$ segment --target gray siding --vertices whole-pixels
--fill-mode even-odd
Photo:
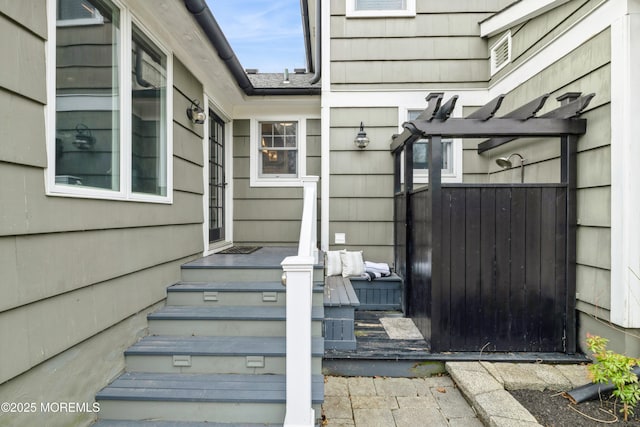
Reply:
[[[330,158],[330,219],[329,234],[331,249],[339,249],[362,250],[366,260],[392,263],[393,255],[393,160],[389,150],[391,135],[397,132],[398,109],[394,107],[386,108],[335,108],[331,109]],[[360,121],[364,121],[371,142],[365,150],[357,149],[353,143]],[[335,233],[346,233],[346,245],[333,245]]]
[[[453,2],[417,1],[417,16],[407,18],[346,18],[345,2],[333,0],[331,4],[331,19],[330,23],[331,39],[331,85],[334,90],[390,88],[401,89],[405,88],[433,90],[442,87],[482,87],[488,79],[487,43],[479,37],[479,23],[511,2],[506,0]]]
[[[67,401],[90,402],[96,392],[122,368],[122,350],[145,328],[144,315],[135,317],[164,299],[166,286],[178,279],[180,264],[200,254],[202,250],[202,125],[194,126],[184,117],[189,98],[202,98],[202,87],[178,60],[174,58],[174,201],[172,205],[45,196],[44,169],[47,165],[44,108],[46,103],[45,52],[46,22],[45,1],[30,0],[21,2],[0,1],[0,33],[3,40],[13,40],[0,46],[0,54],[5,59],[0,70],[0,116],[4,125],[0,127],[0,181],[6,184],[0,187],[0,322],[0,340],[9,351],[4,352],[0,375],[0,399],[14,402],[19,395],[43,402]],[[62,416],[47,420],[52,425],[88,424],[91,414],[82,419],[71,413],[72,419]],[[87,344],[111,354],[78,355]],[[34,419],[16,418],[12,425],[28,424]],[[75,383],[67,378],[87,376],[89,382]]]
[[[250,187],[250,120],[235,120],[233,124],[233,130],[234,210],[234,242],[239,245],[246,244],[297,246],[299,238],[302,209],[302,189],[298,187]],[[306,125],[307,132],[306,145],[307,157],[306,161],[307,175],[319,176],[321,167],[320,156],[321,152],[320,143],[320,120],[307,118]],[[319,206],[319,194],[318,199],[318,210]]]
[[[492,79],[498,78],[528,59],[561,33],[569,28],[588,13],[601,4],[600,0],[572,0],[548,12],[521,24],[511,29],[512,37],[512,63],[499,71]],[[504,33],[492,37],[489,41],[489,46],[493,45]]]

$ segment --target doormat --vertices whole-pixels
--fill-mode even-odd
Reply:
[[[423,340],[424,338],[413,322],[410,318],[388,318],[381,318],[380,321],[388,335],[390,339],[415,340]]]
[[[260,246],[233,246],[231,247],[226,249],[220,252],[217,253],[221,254],[250,254],[256,251],[262,247]]]

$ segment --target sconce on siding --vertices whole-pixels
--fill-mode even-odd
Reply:
[[[198,101],[195,99],[191,100],[191,104],[189,108],[187,108],[186,112],[187,116],[192,123],[197,124],[202,124],[206,121],[206,116],[203,109],[200,106]]]
[[[354,143],[358,148],[363,149],[368,145],[370,141],[365,131],[364,130],[363,122],[361,122],[360,127],[360,129],[355,139],[354,138]]]

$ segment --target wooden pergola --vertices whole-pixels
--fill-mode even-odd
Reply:
[[[576,347],[575,290],[576,284],[576,154],[578,137],[586,132],[587,120],[579,117],[594,96],[571,92],[558,97],[560,107],[541,115],[537,115],[549,97],[545,94],[502,116],[496,116],[505,95],[499,96],[463,119],[451,117],[458,97],[454,95],[443,103],[443,93],[430,93],[427,98],[428,106],[416,119],[403,124],[404,131],[395,137],[391,145],[395,166],[395,267],[405,280],[405,310],[425,336],[430,338],[433,351],[518,351],[575,353]],[[443,184],[441,174],[443,158],[442,138],[488,138],[477,147],[479,155],[521,137],[534,138],[554,137],[560,139],[560,184]],[[413,187],[413,142],[428,140],[428,186],[419,190]],[[538,315],[531,306],[537,304],[552,304],[553,308]],[[502,231],[498,225],[508,221],[510,230]],[[505,304],[522,310],[505,312]],[[404,177],[400,176],[402,160],[404,152]],[[469,292],[478,300],[475,308]],[[561,308],[562,320],[554,317]],[[465,318],[459,310],[468,312]],[[548,259],[550,250],[555,256]]]

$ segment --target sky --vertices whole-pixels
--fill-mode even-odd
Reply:
[[[257,68],[261,72],[283,72],[286,67],[292,73],[294,68],[306,68],[306,64],[300,7],[300,0],[205,0],[241,63],[244,68]]]

